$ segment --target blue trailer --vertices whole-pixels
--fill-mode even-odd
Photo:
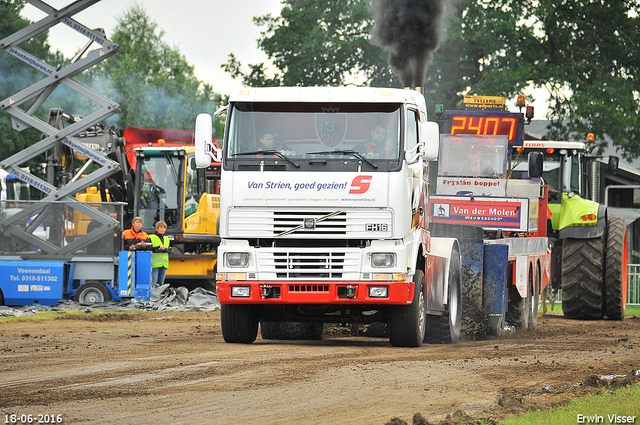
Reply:
[[[0,259],[0,304],[11,306],[39,304],[44,305],[54,305],[60,300],[74,300],[82,304],[90,304],[114,300],[134,299],[141,301],[148,301],[151,294],[152,275],[151,262],[151,251],[120,251],[117,257],[111,256],[98,257],[94,256],[82,256],[74,257],[69,260],[35,260],[6,256]]]

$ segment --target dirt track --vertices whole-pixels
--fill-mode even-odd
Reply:
[[[603,385],[624,385],[640,376],[602,380],[601,375],[630,375],[640,368],[640,318],[628,318],[622,322],[584,322],[546,316],[540,319],[538,330],[482,341],[468,341],[453,345],[427,345],[417,349],[392,348],[386,339],[344,336],[330,336],[321,341],[257,341],[251,345],[224,344],[221,334],[219,312],[194,312],[108,313],[55,319],[0,323],[0,413],[21,415],[62,414],[65,423],[174,424],[210,423],[231,424],[385,424],[393,418],[410,423],[417,412],[432,424],[446,421],[463,422],[483,418],[499,418],[509,412],[550,408],[574,397],[598,391]]]

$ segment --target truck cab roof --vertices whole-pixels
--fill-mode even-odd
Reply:
[[[526,148],[543,148],[566,149],[575,149],[583,151],[587,150],[584,142],[553,141],[526,141],[525,139],[523,147]]]
[[[424,98],[417,91],[405,89],[353,87],[264,87],[262,88],[248,88],[232,91],[229,98],[229,102],[316,102],[375,103],[404,103],[413,104],[425,110]]]

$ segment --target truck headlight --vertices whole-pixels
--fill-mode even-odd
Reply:
[[[228,267],[241,267],[243,268],[248,266],[249,260],[249,253],[241,252],[226,252],[225,255],[225,265]]]
[[[370,286],[369,289],[369,297],[372,298],[387,298],[388,296],[388,287],[384,286]]]
[[[231,289],[231,296],[234,297],[250,297],[251,291],[250,292],[250,287],[246,286],[232,286]]]
[[[396,260],[396,253],[373,253],[371,256],[371,266],[375,268],[391,268],[395,266]]]

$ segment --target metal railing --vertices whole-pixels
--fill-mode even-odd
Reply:
[[[628,276],[627,299],[627,305],[640,306],[640,264],[628,264]]]
[[[640,264],[628,264],[627,283],[627,306],[640,306]],[[562,298],[561,289],[555,294],[554,299],[556,303],[562,303]]]

